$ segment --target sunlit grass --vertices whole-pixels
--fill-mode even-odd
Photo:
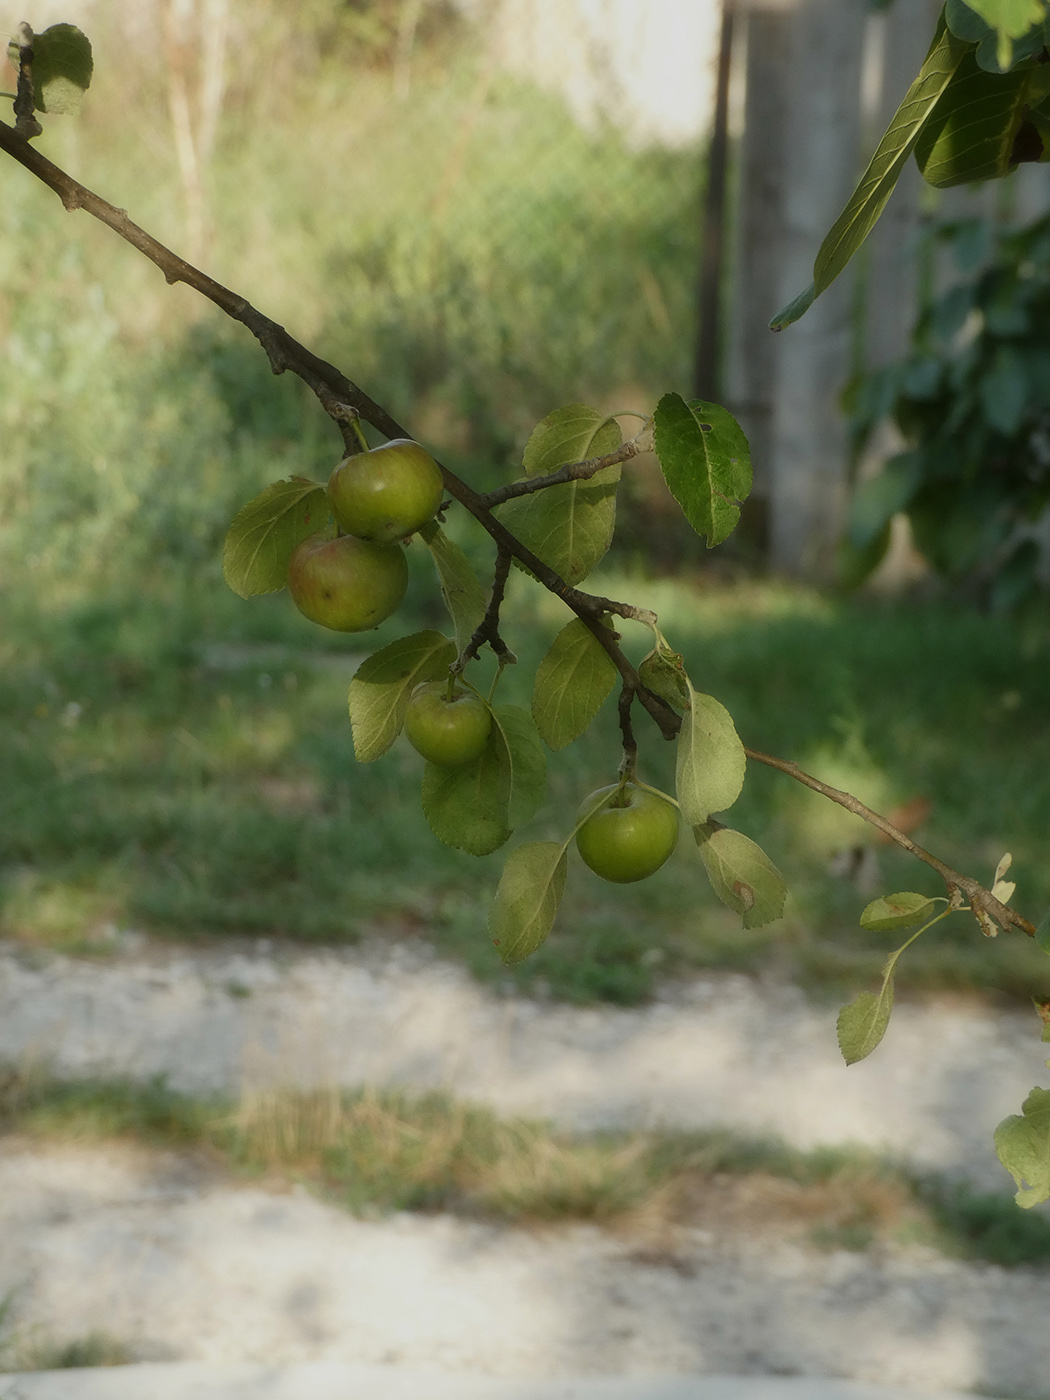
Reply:
[[[359,1215],[401,1210],[446,1211],[512,1223],[594,1221],[666,1247],[676,1227],[685,1225],[806,1240],[823,1248],[863,1249],[875,1243],[921,1243],[959,1256],[985,1259],[1007,1266],[1050,1261],[1050,1226],[1043,1212],[1022,1212],[1008,1196],[980,1192],[930,1176],[919,1178],[864,1149],[845,1147],[799,1151],[774,1140],[749,1138],[729,1131],[568,1134],[537,1120],[501,1118],[485,1108],[439,1094],[276,1088],[246,1092],[238,1102],[193,1099],[174,1093],[157,1080],[141,1086],[127,1081],[54,1081],[39,1073],[11,1071],[0,1077],[0,1130],[42,1141],[98,1142],[119,1139],[206,1153],[210,1161],[244,1178],[299,1182]]]

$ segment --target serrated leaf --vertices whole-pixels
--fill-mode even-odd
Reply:
[[[1015,1198],[1018,1205],[1027,1209],[1050,1199],[1050,1090],[1035,1087],[1030,1091],[1022,1107],[1022,1115],[1012,1115],[999,1124],[994,1135],[996,1151],[1001,1163],[1010,1173],[1018,1187]]]
[[[1046,953],[1050,956],[1050,911],[1049,909],[1043,919],[1037,927],[1034,937],[1037,945]]]
[[[677,740],[676,773],[676,795],[684,820],[694,827],[705,823],[712,812],[724,811],[734,803],[742,788],[746,765],[746,757],[729,712],[712,696],[697,693],[687,680],[689,702]]]
[[[437,570],[443,597],[454,625],[457,654],[462,653],[485,615],[487,605],[484,591],[466,555],[435,522],[431,522],[418,531],[431,553]]]
[[[1013,144],[1025,112],[1029,91],[1029,69],[1019,69],[1003,74],[986,72],[978,64],[973,48],[963,55],[915,144],[915,159],[926,182],[939,189],[1004,176],[1010,169]]]
[[[356,671],[349,688],[348,705],[356,759],[361,762],[371,762],[386,752],[400,733],[411,692],[420,682],[441,679],[457,656],[456,646],[448,638],[434,631],[422,631],[389,644],[366,659]]]
[[[924,127],[969,46],[944,27],[940,28],[919,72],[888,127],[848,203],[825,238],[814,262],[814,284],[774,317],[770,326],[776,331],[799,319],[844,269],[876,223]]]
[[[493,512],[533,553],[571,585],[581,582],[601,560],[610,546],[615,526],[616,491],[622,469],[616,464],[585,480],[563,484],[505,502]],[[547,416],[531,435],[525,456],[527,476],[544,475],[568,463],[603,455],[616,449],[622,441],[618,424],[605,421],[601,413],[582,405],[572,405]]]
[[[567,870],[565,846],[551,841],[520,846],[508,856],[489,914],[489,929],[502,961],[509,965],[520,961],[532,954],[546,940],[554,921],[564,888]]]
[[[507,818],[506,743],[495,725],[488,744],[477,759],[455,768],[441,767],[428,762],[425,766],[422,783],[422,805],[424,814],[434,834],[446,844],[476,856],[489,854],[505,843],[511,833]]]
[[[288,564],[292,552],[301,541],[325,526],[329,518],[327,498],[323,487],[304,478],[294,477],[273,483],[238,512],[226,534],[223,556],[223,575],[230,588],[242,598],[277,591],[286,585]]]
[[[86,35],[74,25],[60,22],[34,36],[32,66],[35,106],[46,114],[72,114],[78,111],[93,74],[93,61],[91,45]]]
[[[708,548],[721,543],[734,529],[740,517],[740,504],[749,494],[752,483],[750,453],[746,437],[733,416],[720,406],[696,400],[686,403],[679,394],[669,393],[661,399],[654,413],[654,447],[667,485],[695,531],[707,539]]]
[[[502,795],[506,824],[512,830],[532,818],[542,803],[546,789],[546,757],[537,727],[531,714],[520,706],[499,705],[492,708],[494,743],[503,743],[500,758],[502,777]]]
[[[532,714],[543,741],[553,750],[559,750],[578,738],[586,729],[615,684],[617,670],[604,648],[580,619],[573,619],[557,635],[537,668],[532,701]]]
[[[933,915],[936,909],[935,901],[924,895],[911,892],[901,892],[876,899],[867,905],[860,917],[860,925],[870,931],[886,931],[903,928],[922,923]]]
[[[638,667],[639,678],[647,688],[678,709],[684,709],[689,703],[688,681],[682,655],[667,648],[656,647],[645,656]]]
[[[854,1064],[867,1057],[880,1043],[888,1025],[893,1005],[894,992],[893,977],[886,978],[879,993],[863,992],[840,1010],[837,1020],[837,1035],[839,1047],[847,1065]]]
[[[741,833],[727,828],[716,828],[705,824],[694,828],[694,837],[713,889],[722,902],[742,915],[744,929],[757,928],[774,921],[782,916],[788,887],[779,871],[759,846]]]

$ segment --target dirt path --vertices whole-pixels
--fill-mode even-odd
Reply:
[[[889,1385],[1038,1397],[1050,1395],[1050,1338],[1045,1323],[1050,1272],[965,1264],[916,1246],[824,1253],[784,1234],[758,1236],[711,1211],[713,1222],[653,1242],[583,1226],[529,1232],[437,1215],[358,1220],[301,1192],[235,1184],[195,1159],[119,1146],[53,1148],[8,1139],[0,1153],[0,1297],[13,1290],[19,1327],[61,1340],[100,1330],[128,1344],[138,1359],[284,1364],[311,1360],[527,1377],[596,1373],[837,1376]],[[739,976],[698,979],[645,1008],[580,1010],[494,997],[453,968],[405,951],[273,955],[265,949],[198,953],[146,948],[114,962],[34,961],[11,947],[0,953],[0,1061],[37,1056],[59,1073],[169,1074],[174,1086],[200,1091],[268,1080],[437,1085],[510,1111],[538,1112],[575,1125],[652,1122],[768,1129],[799,1145],[856,1140],[1004,1186],[990,1143],[991,1127],[1047,1075],[1035,1017],[1000,1015],[966,1004],[898,1008],[886,1044],[866,1063],[847,1071],[835,1050],[833,1007],[814,1007],[792,989],[767,990]]]
[[[494,996],[457,969],[405,948],[291,953],[142,949],[136,955],[102,963],[53,956],[37,962],[9,947],[0,951],[0,1061],[40,1057],[58,1074],[166,1074],[174,1087],[196,1092],[270,1082],[438,1086],[509,1112],[535,1114],[580,1127],[620,1125],[728,1126],[778,1135],[795,1146],[853,1142],[888,1151],[919,1166],[958,1172],[996,1190],[1010,1186],[991,1148],[994,1126],[1019,1107],[1032,1085],[1050,1082],[1035,1015],[995,1012],[964,1001],[898,1006],[885,1041],[867,1061],[846,1069],[836,1048],[834,1005],[814,1006],[795,988],[764,987],[743,976],[710,976],[667,988],[654,1004],[636,1009],[568,1007]]]

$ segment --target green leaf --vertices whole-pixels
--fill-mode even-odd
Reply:
[[[746,764],[746,757],[729,712],[712,696],[697,693],[687,680],[689,702],[677,740],[676,769],[676,794],[684,820],[694,827],[705,823],[712,812],[724,811],[734,803],[742,788]]]
[[[1047,37],[1044,27],[1040,25],[1017,41],[1007,40],[1005,47],[1002,37],[992,32],[977,45],[976,58],[979,67],[990,73],[1002,74],[1040,53],[1045,46]]]
[[[1050,956],[1050,911],[1049,909],[1043,919],[1038,926],[1034,935],[1036,944],[1046,953]]]
[[[438,574],[444,601],[454,624],[457,653],[462,653],[485,615],[487,605],[484,591],[466,555],[444,532],[435,522],[430,522],[419,531],[433,557]]]
[[[860,925],[870,931],[887,931],[907,927],[924,922],[936,912],[936,902],[928,897],[917,893],[903,892],[876,899],[867,905],[860,917]]]
[[[666,647],[659,646],[645,655],[638,668],[639,678],[647,688],[673,706],[681,710],[689,705],[689,684],[682,655]]]
[[[916,161],[926,182],[938,188],[1002,177],[1010,170],[1013,144],[1024,115],[1029,93],[1030,69],[1019,69],[1003,74],[985,72],[978,64],[974,50],[966,51],[914,145]]]
[[[79,109],[85,92],[90,84],[93,71],[92,48],[87,36],[73,24],[63,23],[53,25],[34,37],[32,66],[35,104],[39,110],[48,114],[75,114]]]
[[[704,824],[694,828],[694,837],[713,889],[722,902],[743,916],[743,928],[748,929],[757,928],[782,917],[787,890],[783,877],[759,846],[741,833],[727,828],[717,828]]]
[[[998,57],[1000,69],[1007,70],[1012,60],[1012,40],[1024,37],[1033,26],[1042,23],[1047,17],[1046,0],[966,0],[967,7],[983,19],[996,31],[998,40]]]
[[[841,1009],[837,1021],[837,1035],[839,1047],[847,1065],[854,1064],[867,1057],[880,1043],[888,1025],[893,1006],[894,988],[892,976],[887,976],[878,994],[863,992]]]
[[[580,619],[573,619],[560,631],[540,663],[536,674],[532,702],[532,715],[542,738],[552,750],[559,750],[578,738],[587,728],[614,685],[617,674],[616,667],[600,643]]]
[[[821,245],[814,264],[814,284],[774,317],[770,326],[776,331],[800,318],[816,298],[834,281],[863,243],[879,217],[920,134],[964,55],[971,48],[941,26],[922,66],[880,142],[852,196]]]
[[[751,491],[752,477],[749,446],[742,430],[731,414],[720,406],[697,400],[686,403],[678,394],[670,393],[661,398],[654,415],[654,446],[666,483],[695,531],[707,539],[708,548],[719,544],[733,531],[739,519],[740,504]]]
[[[815,285],[811,282],[807,288],[799,294],[771,319],[769,327],[773,332],[778,332],[797,321],[808,311],[816,297]]]
[[[237,513],[226,535],[223,556],[223,577],[233,591],[243,598],[279,590],[286,585],[288,563],[293,550],[301,541],[324,527],[330,519],[327,498],[323,487],[304,478],[294,477],[271,484]]]
[[[509,965],[520,961],[532,954],[546,939],[553,924],[565,885],[567,866],[565,845],[552,842],[539,842],[519,847],[508,856],[489,915],[489,929],[502,961]]]
[[[944,15],[947,26],[954,36],[964,41],[978,43],[995,33],[994,28],[963,0],[946,0]]]
[[[1022,1107],[1022,1116],[1012,1115],[999,1124],[994,1133],[996,1152],[1001,1162],[1013,1177],[1018,1188],[1015,1198],[1018,1205],[1027,1209],[1050,1199],[1050,1090],[1035,1087],[1031,1090]]]
[[[511,830],[531,819],[543,802],[546,789],[546,757],[537,727],[531,714],[520,706],[499,705],[492,708],[494,743],[501,744],[502,797],[506,823]]]
[[[621,446],[622,437],[617,423],[594,409],[582,404],[572,404],[551,413],[538,424],[531,434],[523,454],[523,465],[526,477],[546,475],[567,464],[605,455]]]
[[[493,512],[528,548],[572,586],[582,581],[605,555],[612,540],[615,523],[616,491],[621,471],[619,464],[603,469],[592,478],[556,486],[505,502]],[[622,441],[619,426],[585,405],[571,405],[547,416],[535,429],[526,448],[524,461],[527,477],[546,474],[568,463],[604,455],[615,450]]]
[[[428,762],[425,766],[422,783],[422,805],[425,816],[434,834],[446,844],[476,856],[489,854],[505,843],[511,833],[507,818],[507,747],[500,731],[494,726],[489,742],[479,757],[470,763],[453,768],[441,767]]]
[[[456,647],[449,639],[434,631],[422,631],[389,644],[366,659],[356,671],[349,688],[348,704],[356,759],[361,762],[373,761],[386,752],[400,733],[411,692],[420,682],[441,679],[457,656]]]

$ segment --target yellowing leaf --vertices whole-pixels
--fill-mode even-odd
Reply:
[[[995,1131],[995,1148],[1000,1161],[1013,1177],[1018,1188],[1015,1199],[1020,1206],[1027,1209],[1050,1199],[1050,1090],[1036,1087],[1031,1090],[1022,1106],[1022,1115],[1012,1115],[999,1124]]]
[[[859,1062],[871,1053],[883,1039],[893,1007],[894,989],[892,976],[887,976],[879,993],[862,992],[851,1002],[842,1008],[837,1019],[837,1036],[840,1049],[847,1065]]]

